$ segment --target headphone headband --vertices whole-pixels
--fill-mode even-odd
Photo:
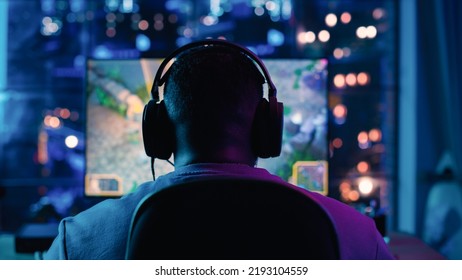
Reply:
[[[272,97],[276,97],[277,93],[277,89],[271,79],[268,71],[266,67],[263,63],[258,56],[248,49],[237,44],[225,40],[211,39],[207,39],[190,43],[183,46],[177,49],[167,56],[160,65],[155,77],[151,91],[152,99],[158,102],[160,98],[159,97],[159,88],[164,82],[162,74],[163,74],[165,68],[171,60],[175,58],[184,51],[198,47],[221,46],[229,47],[239,51],[247,56],[253,60],[258,66],[261,70],[263,74],[265,81],[268,85],[268,98]]]

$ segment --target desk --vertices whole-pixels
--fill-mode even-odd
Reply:
[[[447,259],[435,250],[430,247],[421,240],[409,234],[396,232],[393,232],[389,234],[390,241],[388,245],[391,251],[398,260],[442,260]]]

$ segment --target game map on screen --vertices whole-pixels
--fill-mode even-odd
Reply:
[[[142,115],[145,104],[149,101],[152,82],[162,59],[141,59],[139,60],[88,60],[86,80],[86,161],[85,194],[89,196],[120,196],[134,190],[142,183],[152,180],[150,158],[145,155],[142,137]],[[264,62],[278,91],[278,100],[284,103],[284,121],[283,144],[281,157],[266,159],[259,159],[258,166],[264,168],[290,182],[304,188],[326,194],[327,190],[327,59],[265,59]],[[166,161],[156,160],[155,165],[156,177],[173,171],[174,167]]]

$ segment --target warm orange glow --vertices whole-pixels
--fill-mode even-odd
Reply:
[[[353,201],[357,201],[359,199],[360,195],[358,191],[354,190],[350,192],[349,192],[348,196],[349,200]]]
[[[357,167],[358,172],[362,173],[366,173],[369,169],[369,164],[367,162],[363,161],[362,161],[358,163],[356,167]]]
[[[357,75],[357,81],[359,85],[363,86],[369,83],[369,75],[366,73],[364,72],[362,72]]]
[[[352,18],[350,13],[347,12],[343,12],[345,13],[342,13],[340,19],[342,23],[347,24],[351,21],[351,17]]]
[[[363,131],[359,133],[357,139],[360,144],[365,144],[369,141],[368,134],[368,133]]]
[[[369,137],[370,141],[374,142],[378,142],[381,141],[382,137],[382,135],[381,130],[377,129],[371,129],[369,132]]]
[[[49,122],[49,126],[53,128],[57,128],[59,127],[61,122],[60,122],[59,118],[52,116],[54,117],[50,117]]]
[[[347,114],[347,110],[346,106],[342,104],[339,104],[335,106],[333,110],[333,115],[337,118],[345,118]]]
[[[39,132],[38,145],[37,159],[40,164],[46,164],[48,161],[48,151],[47,147],[48,139],[48,134],[44,131]]]
[[[353,87],[351,86],[356,86],[357,81],[356,76],[354,73],[350,73],[346,76],[345,80],[347,85]]]
[[[333,79],[334,84],[337,88],[341,88],[345,87],[345,75],[342,74],[338,74],[334,76],[334,81]]]
[[[356,36],[361,39],[363,39],[367,37],[368,31],[367,33],[367,28],[363,26],[361,26],[357,28],[356,32]]]
[[[335,138],[332,142],[333,147],[337,149],[341,148],[343,146],[343,142],[342,139],[338,138]]]
[[[343,182],[339,185],[339,188],[342,193],[347,192],[351,190],[351,186],[350,183],[349,183],[345,181]]]

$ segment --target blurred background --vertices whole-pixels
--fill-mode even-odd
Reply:
[[[208,0],[9,0],[0,0],[0,233],[14,235],[26,224],[52,224],[69,215],[76,214],[104,199],[84,196],[83,181],[85,169],[85,67],[87,59],[115,59],[162,58],[178,47],[194,40],[206,38],[225,38],[250,48],[263,58],[326,58],[328,62],[328,127],[329,195],[376,219],[378,227],[386,237],[392,232],[404,233],[426,242],[432,248],[444,255],[444,246],[458,247],[462,245],[441,245],[448,237],[442,237],[439,243],[427,238],[427,208],[430,192],[450,168],[452,181],[458,184],[462,159],[461,140],[461,91],[462,3],[456,0]],[[456,219],[452,220],[450,234],[460,234],[460,211],[455,205]],[[435,227],[444,227],[445,216],[437,216],[442,222]]]

